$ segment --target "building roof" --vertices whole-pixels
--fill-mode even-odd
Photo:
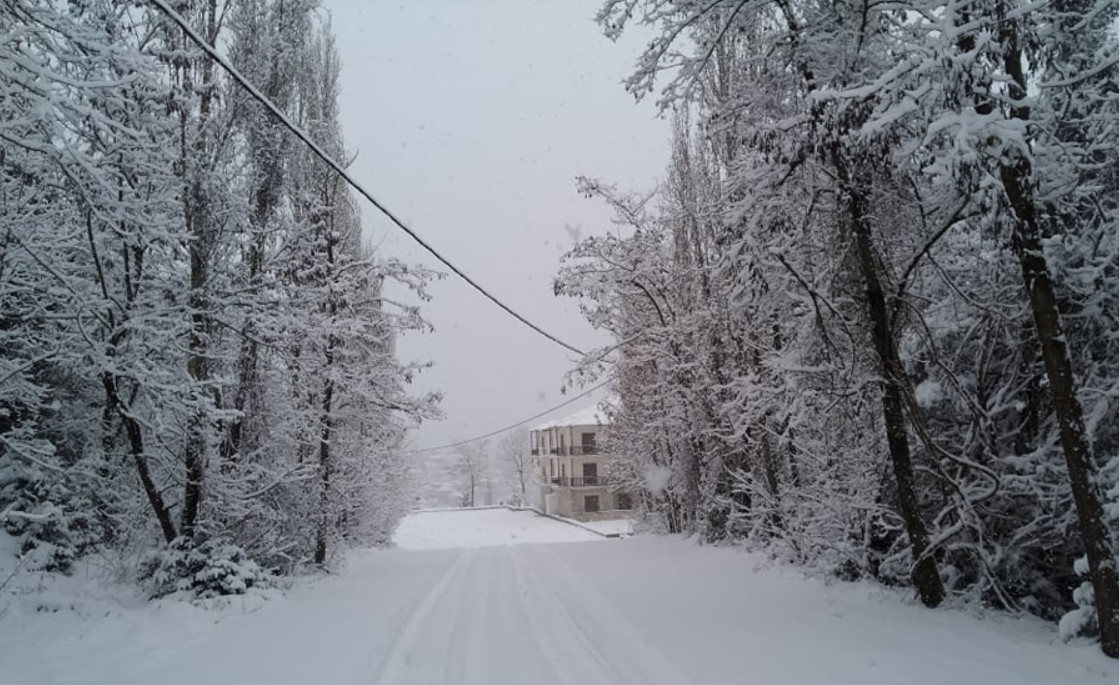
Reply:
[[[533,431],[565,426],[600,425],[607,425],[608,421],[602,411],[598,409],[597,404],[575,412],[571,414],[553,419],[541,424],[531,427]]]

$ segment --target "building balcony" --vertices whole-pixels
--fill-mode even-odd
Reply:
[[[541,452],[555,456],[588,456],[602,454],[596,445],[576,445],[574,446],[554,447]]]
[[[602,476],[589,476],[587,477],[554,477],[550,479],[550,485],[558,487],[582,488],[585,487],[610,487],[617,484],[612,480]]]

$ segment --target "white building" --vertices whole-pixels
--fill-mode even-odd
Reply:
[[[630,494],[619,489],[609,478],[609,457],[600,451],[608,428],[597,409],[591,408],[539,425],[530,430],[531,449],[541,467],[542,499],[545,512],[584,521],[626,518],[632,514],[633,500]]]

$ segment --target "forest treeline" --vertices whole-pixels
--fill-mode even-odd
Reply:
[[[406,469],[398,450],[408,425],[435,413],[434,397],[411,397],[405,390],[416,368],[397,361],[394,342],[399,332],[426,328],[416,308],[385,297],[386,285],[423,296],[430,272],[375,255],[363,240],[358,210],[346,184],[244,91],[157,6],[145,2],[6,0],[0,3],[0,524],[19,539],[25,569],[65,570],[90,551],[117,549],[145,559],[138,571],[158,593],[184,589],[202,593],[238,591],[273,574],[327,561],[338,542],[384,542],[404,508]],[[331,156],[347,159],[339,124],[339,63],[326,12],[313,0],[176,0],[170,6]]]
[[[617,227],[608,234],[583,240],[566,255],[556,293],[579,297],[588,321],[611,336],[610,344],[586,356],[571,383],[609,377],[617,395],[610,448],[618,458],[617,475],[641,494],[649,519],[668,530],[742,541],[837,576],[911,586],[928,607],[953,598],[1060,619],[1064,634],[1099,634],[1105,653],[1119,658],[1119,576],[1115,541],[1119,518],[1119,120],[1117,3],[1109,0],[978,1],[608,0],[597,18],[610,38],[640,23],[653,36],[626,85],[635,96],[654,98],[675,121],[667,182],[647,196],[583,178],[580,188],[614,208]]]

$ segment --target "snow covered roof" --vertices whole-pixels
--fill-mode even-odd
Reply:
[[[608,421],[602,412],[601,412],[596,405],[583,409],[568,415],[556,418],[530,428],[533,431],[565,426],[596,425],[607,425]]]

